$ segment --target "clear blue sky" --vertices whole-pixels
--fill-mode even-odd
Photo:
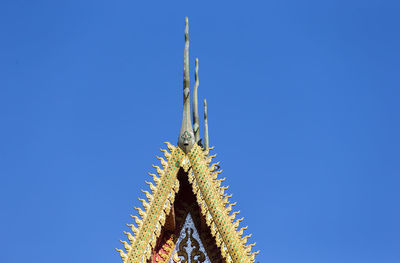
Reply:
[[[260,252],[259,263],[400,263],[400,138],[400,82],[400,5],[398,1],[271,1],[247,2],[161,1],[30,1],[15,0],[0,2],[0,242],[2,263],[99,263],[122,262],[113,248],[118,247],[133,207],[139,205],[140,189],[148,187],[144,183],[164,141],[176,143],[181,121],[184,16],[190,16],[190,72],[194,73],[194,58],[199,57],[200,99],[207,98],[209,106],[210,143],[214,145],[233,197]]]

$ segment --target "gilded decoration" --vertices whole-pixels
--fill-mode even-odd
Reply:
[[[126,233],[130,242],[121,241],[124,245],[126,252],[118,249],[122,258],[124,263],[128,263],[147,262],[154,248],[162,227],[174,201],[175,195],[179,188],[179,183],[177,179],[178,170],[182,167],[188,169],[187,177],[192,185],[193,191],[197,198],[197,202],[206,221],[226,262],[254,262],[255,256],[258,252],[251,253],[251,249],[254,244],[246,245],[247,241],[250,235],[242,237],[244,231],[247,227],[238,228],[239,224],[243,219],[234,220],[238,212],[231,213],[232,209],[235,204],[228,201],[230,196],[225,193],[226,187],[221,186],[222,179],[218,179],[218,174],[222,171],[217,169],[218,163],[210,164],[215,155],[211,156],[208,155],[208,150],[204,151],[200,146],[194,145],[192,149],[187,155],[179,148],[166,143],[171,152],[163,150],[164,154],[167,159],[159,158],[164,169],[154,165],[159,176],[152,175],[156,184],[149,183],[152,193],[143,190],[149,202],[141,199],[145,210],[137,208],[140,218],[136,216],[132,216],[137,226],[136,228],[133,224],[128,224],[131,228],[134,235],[130,233]],[[190,239],[190,231],[188,231],[188,238]],[[203,257],[195,258],[197,261]],[[188,159],[190,164],[186,163]],[[182,259],[178,253],[178,257]]]

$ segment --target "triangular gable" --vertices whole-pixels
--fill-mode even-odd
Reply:
[[[207,224],[226,262],[254,262],[255,253],[251,253],[251,247],[255,244],[249,245],[245,245],[249,236],[241,237],[245,228],[238,229],[239,223],[242,219],[235,221],[235,217],[239,212],[230,213],[234,204],[230,204],[228,200],[230,198],[224,192],[227,187],[221,187],[221,180],[216,178],[221,171],[215,171],[216,164],[210,165],[213,157],[208,155],[208,150],[204,151],[200,146],[194,145],[190,152],[186,154],[178,147],[166,143],[170,152],[163,150],[166,160],[159,158],[164,169],[154,165],[159,176],[152,175],[155,185],[148,183],[152,192],[143,191],[146,195],[148,201],[142,200],[144,210],[136,208],[140,217],[134,216],[137,227],[130,224],[133,234],[125,232],[128,236],[129,242],[121,241],[124,245],[126,252],[118,250],[124,263],[131,263],[148,262],[156,245],[162,229],[170,212],[175,200],[175,195],[179,189],[178,171],[182,168],[186,173],[191,184],[199,206]],[[173,256],[171,252],[168,258]]]

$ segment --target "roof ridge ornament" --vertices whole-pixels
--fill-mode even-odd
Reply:
[[[183,116],[181,129],[179,135],[178,141],[178,145],[182,150],[183,152],[188,153],[192,148],[195,143],[195,138],[192,125],[191,119],[190,98],[190,88],[189,65],[189,32],[188,17],[185,17],[185,40],[184,59],[184,63],[183,86]]]
[[[212,160],[216,155],[209,155],[209,145],[207,115],[207,103],[204,99],[204,148],[197,138],[199,134],[198,127],[199,120],[198,113],[197,91],[199,83],[198,78],[198,60],[196,59],[195,82],[193,94],[193,126],[191,121],[189,67],[188,51],[189,47],[188,30],[188,19],[186,16],[184,62],[183,95],[183,114],[182,125],[178,140],[178,148],[167,142],[166,144],[169,151],[161,149],[166,160],[161,157],[157,157],[160,161],[162,168],[153,164],[158,175],[150,174],[155,182],[145,182],[149,185],[150,191],[141,190],[145,195],[146,199],[139,199],[142,203],[143,209],[136,208],[138,216],[131,215],[136,225],[128,224],[132,233],[126,232],[129,242],[121,241],[126,251],[117,249],[124,263],[142,263],[152,261],[170,262],[173,245],[164,239],[166,231],[171,231],[175,223],[176,227],[178,222],[174,222],[175,201],[183,205],[185,210],[186,202],[197,202],[199,215],[215,242],[211,245],[220,250],[212,253],[216,260],[232,263],[254,263],[257,252],[251,252],[253,244],[247,245],[247,241],[250,235],[242,236],[246,227],[238,228],[242,219],[234,219],[239,212],[232,212],[233,206],[237,203],[231,203],[228,199],[232,196],[225,193],[227,186],[220,186],[224,179],[217,176],[221,173],[219,162],[211,164]],[[195,195],[188,199],[186,195],[188,189]],[[182,180],[182,172],[186,177],[188,184]]]

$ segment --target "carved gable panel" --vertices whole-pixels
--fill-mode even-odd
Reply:
[[[175,263],[179,262],[186,263],[211,263],[209,258],[203,245],[190,213],[188,213],[183,226],[181,230],[170,260],[169,263]]]

